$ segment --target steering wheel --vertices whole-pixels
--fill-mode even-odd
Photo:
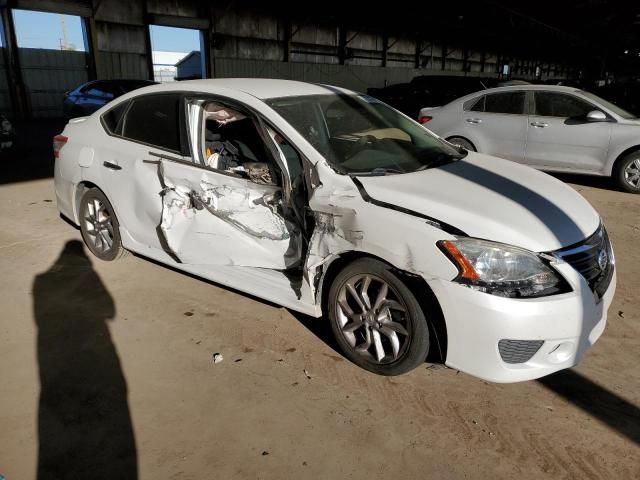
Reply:
[[[359,152],[377,143],[378,139],[372,135],[363,135],[351,146],[345,155],[345,161],[351,158]]]

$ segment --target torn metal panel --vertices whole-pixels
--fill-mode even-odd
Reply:
[[[301,252],[300,230],[280,214],[280,188],[270,185],[260,185],[238,178],[163,159],[159,171],[165,185],[161,193],[163,210],[160,229],[171,252],[183,263],[202,264],[237,265],[277,269],[289,268],[299,263]]]
[[[362,197],[357,186],[349,177],[332,175],[325,179],[330,167],[317,164],[322,185],[314,191],[310,201],[310,206],[314,212],[315,226],[309,245],[305,266],[305,277],[316,302],[320,301],[319,294],[321,289],[322,278],[329,264],[343,253],[355,251],[381,258],[397,268],[427,279],[432,278],[435,272],[444,278],[452,273],[448,271],[439,272],[436,267],[429,271],[434,263],[425,246],[434,243],[442,238],[449,238],[448,234],[425,219],[402,211],[395,211],[375,204]]]

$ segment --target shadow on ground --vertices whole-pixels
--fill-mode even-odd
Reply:
[[[45,272],[36,277],[33,286],[34,313],[37,326],[37,350],[40,384],[40,394],[38,416],[38,479],[118,479],[129,480],[137,478],[137,454],[127,397],[127,387],[118,356],[107,325],[115,314],[114,301],[93,268],[80,242],[75,240],[68,242],[53,265]]]
[[[545,172],[550,175],[566,183],[574,184],[575,185],[591,187],[600,189],[621,192],[620,188],[615,184],[614,180],[610,177],[564,173],[550,172]]]
[[[539,383],[606,425],[615,430],[636,444],[640,446],[640,409],[626,400],[582,375],[574,370],[564,370],[539,379]]]

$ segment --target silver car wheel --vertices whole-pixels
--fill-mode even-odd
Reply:
[[[463,148],[469,151],[477,151],[474,147],[470,142],[463,138],[459,137],[453,137],[448,140],[448,142],[452,144]]]
[[[632,187],[636,189],[640,189],[640,158],[636,158],[636,159],[629,163],[624,170],[624,178],[627,183]]]
[[[398,359],[404,352],[410,342],[410,324],[407,317],[408,313],[406,305],[392,287],[379,277],[369,274],[360,274],[352,277],[346,281],[339,291],[336,307],[336,315],[342,335],[354,351],[368,360],[380,364],[390,363]]]
[[[101,201],[95,198],[91,198],[87,201],[86,208],[86,215],[84,219],[86,232],[96,251],[101,252],[109,251],[112,247],[114,237],[112,220],[106,207]]]

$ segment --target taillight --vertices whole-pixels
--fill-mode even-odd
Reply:
[[[426,116],[420,116],[418,120],[419,122],[419,123],[423,124],[427,123],[432,120],[433,117],[432,116],[428,116],[424,115]]]
[[[59,158],[59,153],[62,147],[65,145],[68,140],[67,136],[61,135],[57,135],[53,137],[53,148],[54,158]]]

